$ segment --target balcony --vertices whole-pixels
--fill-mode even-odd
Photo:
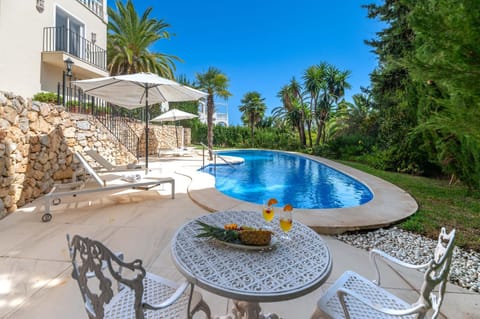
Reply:
[[[86,69],[91,69],[91,73],[103,76],[103,74],[107,74],[107,59],[106,50],[96,45],[92,42],[73,31],[64,27],[45,27],[43,34],[43,61],[45,62],[63,67],[64,59],[63,52],[83,63]]]
[[[218,113],[216,111],[213,115],[213,123],[214,125],[218,125],[229,126],[228,117],[228,113]],[[204,124],[208,123],[207,122],[207,114],[205,113],[198,113],[200,122]]]
[[[213,123],[214,125],[218,125],[229,126],[228,107],[228,105],[225,100],[225,102],[215,102],[215,111],[213,115]],[[200,122],[206,124],[207,122],[207,117],[206,102],[201,100],[199,102],[199,111],[198,113]],[[222,111],[224,112],[219,112]]]
[[[76,0],[82,4],[95,14],[102,19],[104,18],[104,11],[103,2],[102,2],[98,0]]]

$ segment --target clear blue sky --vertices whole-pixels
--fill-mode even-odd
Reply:
[[[249,91],[259,91],[264,98],[268,108],[265,115],[270,115],[271,110],[281,104],[276,95],[283,85],[287,84],[294,75],[300,81],[305,68],[324,61],[334,65],[339,69],[352,71],[349,80],[352,88],[345,93],[348,101],[353,94],[360,93],[360,86],[370,86],[369,75],[377,64],[376,56],[371,52],[371,47],[364,44],[364,40],[371,40],[381,28],[380,23],[366,17],[367,11],[361,5],[379,1],[369,0],[362,1],[282,0],[246,0],[236,1],[220,0],[190,1],[133,0],[137,11],[141,15],[147,7],[153,7],[151,17],[162,19],[171,25],[169,32],[174,35],[171,39],[159,41],[151,50],[179,56],[185,62],[176,64],[176,75],[185,74],[189,80],[195,80],[195,73],[203,73],[211,66],[218,68],[230,79],[229,91],[234,95],[228,99],[229,125],[241,125],[238,107],[244,94]],[[115,0],[108,0],[108,4],[114,7]]]

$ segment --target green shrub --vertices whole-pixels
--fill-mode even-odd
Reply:
[[[56,104],[58,100],[58,96],[56,93],[50,92],[39,92],[33,96],[33,100],[36,101],[47,103],[54,103]]]
[[[316,147],[315,154],[326,156],[327,154],[331,157],[339,159],[349,159],[360,156],[370,153],[373,147],[374,143],[374,138],[369,136],[359,135],[343,135],[335,138],[329,141],[327,145],[320,148]]]
[[[294,132],[272,128],[257,128],[254,132],[254,143],[252,144],[250,128],[242,126],[231,126],[227,127],[223,126],[214,126],[214,147],[257,148],[262,148],[286,150],[298,150],[302,148],[298,142],[298,138]],[[192,143],[197,144],[202,143],[207,144],[207,125],[199,123],[199,124],[192,127]]]

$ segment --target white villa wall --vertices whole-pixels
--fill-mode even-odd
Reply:
[[[56,92],[56,85],[62,78],[63,68],[42,63],[43,37],[43,27],[55,27],[55,16],[56,6],[60,6],[65,11],[69,13],[85,25],[85,38],[90,39],[91,32],[98,34],[96,43],[99,47],[106,48],[107,22],[106,17],[101,18],[94,14],[81,3],[75,0],[44,1],[44,12],[39,12],[36,7],[36,1],[0,0],[0,90],[7,91],[26,97],[30,97],[41,91],[51,91]],[[106,0],[103,0],[105,11],[107,7]],[[73,72],[77,68],[74,64]]]

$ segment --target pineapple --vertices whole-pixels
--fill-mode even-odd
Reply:
[[[210,237],[215,238],[219,240],[231,243],[240,243],[246,245],[264,246],[269,244],[271,239],[272,232],[266,230],[258,229],[246,226],[236,227],[238,226],[233,227],[234,224],[228,224],[223,228],[218,227],[209,225],[203,222],[197,221],[201,228],[200,229],[202,232],[197,235],[197,237]]]
[[[272,232],[267,230],[261,230],[255,229],[257,230],[244,230],[240,231],[240,233],[239,237],[241,242],[246,245],[265,246],[269,244],[271,239]]]
[[[210,237],[215,238],[219,240],[234,243],[238,243],[239,241],[239,234],[237,230],[225,229],[209,225],[205,223],[198,221],[196,222],[201,226],[200,230],[203,231],[196,236],[199,237]]]

